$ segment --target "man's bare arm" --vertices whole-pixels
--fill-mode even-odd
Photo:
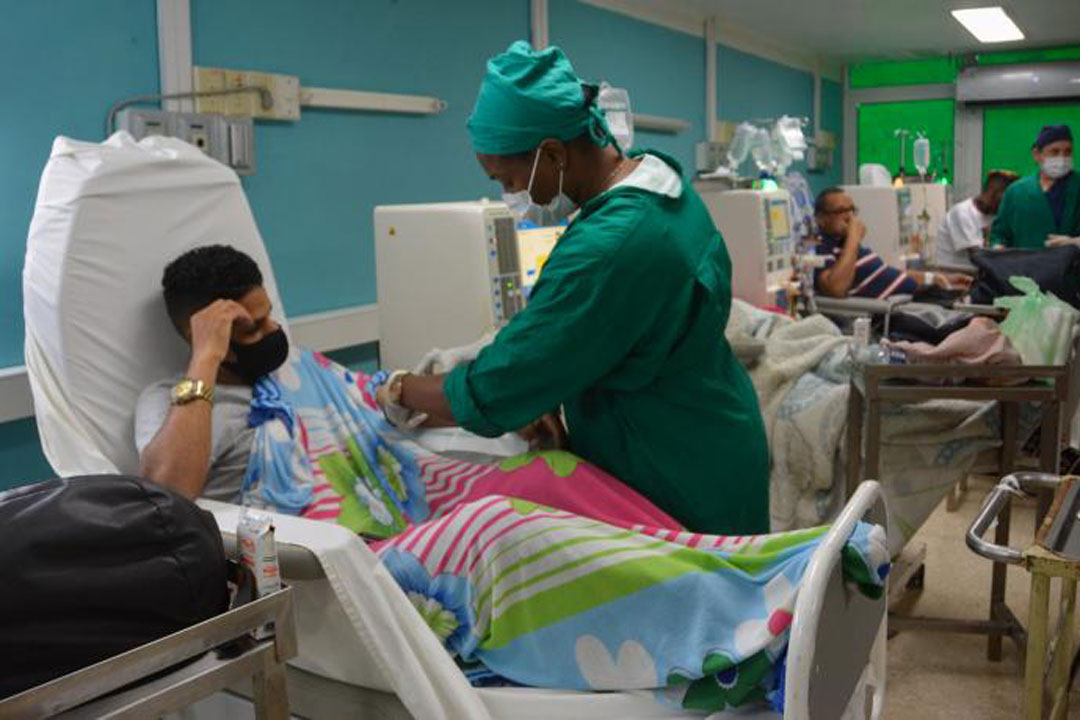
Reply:
[[[210,462],[211,446],[212,404],[199,399],[183,405],[176,405],[171,408],[163,426],[140,454],[140,471],[143,476],[190,499],[196,498],[201,492],[206,480]],[[237,322],[251,322],[250,314],[238,303],[226,300],[219,300],[192,316],[192,356],[186,375],[214,387],[221,364],[228,354],[233,324]]]

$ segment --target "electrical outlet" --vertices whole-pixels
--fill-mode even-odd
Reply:
[[[216,115],[176,113],[172,115],[173,126],[172,131],[173,135],[196,147],[206,154],[223,161],[227,161],[227,147],[224,127],[221,123],[222,119]]]
[[[193,71],[195,91],[248,87],[261,87],[269,90],[273,100],[273,106],[268,109],[263,107],[261,93],[251,92],[197,99],[197,111],[202,112],[214,112],[234,116],[246,116],[262,119],[271,119],[296,121],[300,119],[300,82],[297,76],[281,75],[249,71],[196,67]]]

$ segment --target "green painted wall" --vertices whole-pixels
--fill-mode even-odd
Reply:
[[[1080,103],[1056,103],[1014,106],[987,107],[983,112],[983,176],[992,169],[1008,169],[1023,175],[1035,172],[1036,167],[1031,154],[1031,147],[1041,127],[1050,124],[1069,124],[1075,139],[1080,139]]]
[[[947,99],[930,101],[864,104],[858,107],[857,136],[857,164],[872,162],[884,163],[894,175],[899,167],[899,144],[893,134],[897,128],[926,132],[931,141],[934,166],[945,165],[951,183],[954,161],[952,157],[955,104]],[[911,85],[953,83],[963,64],[994,65],[1035,62],[1074,61],[1080,59],[1080,45],[979,53],[963,59],[957,56],[935,57],[914,60],[867,62],[852,65],[849,69],[850,87],[856,89]],[[1040,127],[1047,124],[1069,123],[1075,136],[1080,137],[1080,104],[1075,103],[987,106],[984,111],[983,174],[992,169],[1010,169],[1025,175],[1035,170],[1029,149]],[[911,145],[908,141],[904,166],[906,171],[914,172]]]
[[[1073,60],[1080,60],[1080,45],[978,53],[963,59],[959,56],[943,56],[897,61],[893,60],[869,61],[852,65],[849,70],[849,86],[856,89],[895,86],[952,83],[965,63],[980,65],[992,65]]]
[[[852,66],[849,71],[849,86],[857,89],[893,86],[951,83],[955,80],[958,69],[957,59],[950,57],[935,57],[908,61],[888,61],[859,63]]]
[[[868,163],[879,163],[885,165],[892,174],[897,174],[900,164],[900,143],[895,134],[896,129],[906,129],[912,134],[907,138],[903,165],[906,172],[911,173],[915,171],[912,150],[916,132],[923,132],[931,143],[932,172],[941,170],[943,162],[947,171],[946,175],[952,182],[954,126],[954,100],[928,100],[922,101],[862,104],[857,108],[857,165]]]
[[[975,63],[981,65],[992,65],[1035,62],[1046,62],[1068,60],[1080,60],[1080,45],[1052,48],[982,53],[975,55]]]

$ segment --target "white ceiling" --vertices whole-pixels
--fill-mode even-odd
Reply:
[[[593,3],[690,31],[700,27],[707,17],[716,16],[721,31],[741,36],[754,36],[796,55],[819,56],[829,64],[876,58],[907,58],[984,50],[1014,49],[1080,43],[1080,0],[605,0]],[[954,8],[1002,5],[1026,35],[1023,41],[985,45],[978,43],[948,12]]]

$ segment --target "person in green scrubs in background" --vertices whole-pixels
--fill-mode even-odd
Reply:
[[[1005,192],[996,217],[991,227],[991,245],[998,246],[1035,249],[1071,241],[1080,241],[1080,177],[1073,170],[1073,137],[1067,125],[1043,126],[1033,147],[1032,155],[1039,168],[1038,172],[1014,182]]]
[[[481,167],[504,188],[506,201],[519,217],[550,225],[579,210],[548,259],[526,305],[473,360],[444,375],[391,374],[376,394],[389,419],[402,418],[402,411],[426,415],[432,424],[455,424],[486,437],[531,427],[559,435],[558,408],[565,412],[569,450],[632,486],[692,531],[719,534],[768,533],[769,457],[765,430],[752,384],[723,335],[731,305],[731,265],[725,244],[702,201],[670,157],[651,151],[625,156],[615,142],[596,103],[596,88],[583,83],[558,47],[535,51],[520,41],[490,60],[468,128]]]

